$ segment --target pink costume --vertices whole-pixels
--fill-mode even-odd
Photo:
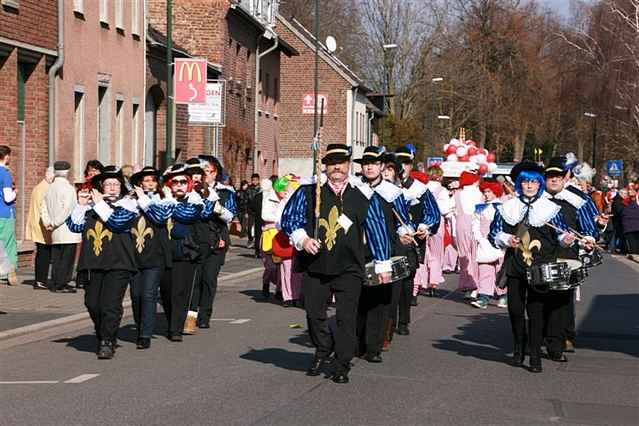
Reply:
[[[430,237],[427,244],[427,250],[426,263],[427,275],[425,283],[431,286],[437,286],[445,281],[443,275],[444,253],[445,218],[453,214],[454,206],[453,201],[449,195],[448,190],[442,186],[440,182],[432,180],[428,182],[427,186],[435,198],[439,209],[442,216],[438,232]]]
[[[262,239],[267,238],[264,231],[275,229],[279,219],[278,214],[279,206],[281,203],[276,193],[271,189],[263,192],[262,213],[262,219],[264,223],[262,227]],[[275,263],[270,249],[266,252],[262,249],[262,257],[265,270],[262,278],[263,288],[268,288],[270,283],[274,284],[280,291],[279,268],[279,264]],[[263,244],[261,248],[265,248]]]
[[[455,272],[458,268],[458,255],[457,251],[455,247],[455,237],[454,232],[455,228],[454,223],[454,214],[450,218],[446,219],[445,224],[446,228],[448,232],[451,237],[452,242],[449,244],[445,243],[444,254],[444,258],[442,268],[443,272]]]
[[[294,272],[292,271],[293,258],[289,259],[283,259],[280,264],[279,271],[279,286],[282,292],[283,301],[301,300],[301,286],[302,274]],[[277,216],[277,225],[279,230],[279,223],[286,204],[294,192],[293,190],[289,190],[286,198],[279,203],[278,209],[276,214]]]
[[[494,201],[486,204],[478,205],[473,218],[473,233],[475,238],[478,242],[478,254],[480,249],[486,245],[490,245],[487,239],[495,213],[496,206],[501,204],[498,199]],[[503,263],[503,251],[500,257],[495,261],[488,263],[478,263],[478,283],[477,287],[479,295],[484,295],[491,297],[495,294],[501,296],[507,293],[507,289],[501,289],[496,287],[496,276]],[[489,252],[493,253],[492,248]],[[494,254],[498,254],[495,250]]]
[[[460,272],[458,289],[462,291],[474,290],[477,288],[478,274],[478,269],[476,261],[476,242],[472,232],[472,227],[473,215],[475,211],[475,206],[483,201],[483,197],[477,185],[471,184],[463,187],[463,189],[455,194],[456,214],[456,235],[457,249],[459,256],[459,262]]]

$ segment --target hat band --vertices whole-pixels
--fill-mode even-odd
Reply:
[[[365,157],[378,158],[382,155],[378,153],[369,152],[365,152],[362,157]]]
[[[566,171],[562,169],[557,167],[550,167],[545,170],[546,173],[551,172],[558,172],[563,173]]]
[[[413,158],[412,154],[408,153],[404,153],[400,152],[399,153],[395,153],[396,156],[402,157]]]
[[[348,150],[344,149],[333,149],[326,152],[325,155],[336,154],[341,154],[350,155],[350,153]]]

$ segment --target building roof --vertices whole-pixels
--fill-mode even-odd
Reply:
[[[229,11],[229,13],[234,13],[255,28],[259,32],[263,33],[272,32],[277,36],[277,32],[273,29],[269,28],[250,13],[238,4],[231,4]],[[292,46],[283,39],[278,37],[278,45],[277,49],[289,57],[299,55],[299,52]]]
[[[158,47],[166,51],[167,37],[161,32],[150,25],[148,25],[147,32],[147,44],[149,44],[153,47]],[[177,44],[173,43],[173,55],[179,57],[185,57],[190,58],[195,57],[190,53],[184,48]],[[208,68],[218,74],[222,74],[222,66],[219,64],[208,62]]]
[[[330,52],[324,44],[320,42],[320,49],[319,54],[322,59],[347,81],[351,85],[360,89],[365,93],[372,91],[364,85],[362,79],[358,76],[345,64],[337,58],[337,56]],[[313,34],[309,31],[298,21],[293,17],[290,21],[278,13],[277,19],[306,45],[311,51],[315,51],[315,44],[316,40]]]

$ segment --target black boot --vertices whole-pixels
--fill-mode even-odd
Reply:
[[[418,306],[418,300],[417,296],[412,296],[411,299],[410,306]]]
[[[335,373],[332,378],[332,382],[340,384],[345,384],[349,383],[348,372],[349,374],[349,368],[341,366],[339,367],[338,367]]]
[[[326,358],[322,358],[316,356],[313,361],[311,365],[308,369],[306,373],[307,376],[317,376],[321,374],[321,372],[322,368],[326,361]]]
[[[531,357],[530,360],[530,366],[529,371],[535,373],[541,373],[542,371],[542,365],[541,358],[539,357]]]
[[[522,342],[518,342],[520,343],[515,343],[513,353],[512,365],[517,367],[521,367],[523,365],[525,356],[525,344]]]
[[[114,347],[111,341],[103,340],[100,342],[100,346],[97,354],[97,358],[100,359],[112,359],[114,355]]]
[[[398,335],[409,335],[410,333],[410,332],[407,325],[403,324],[400,324],[397,329],[396,332]]]
[[[142,350],[150,348],[151,343],[151,339],[149,338],[139,338],[137,342],[137,344],[136,348]]]

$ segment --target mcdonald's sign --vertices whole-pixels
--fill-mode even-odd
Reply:
[[[207,60],[198,58],[194,59],[190,58],[176,58],[174,70],[174,99],[175,103],[184,104],[204,104],[206,100],[207,66]]]

